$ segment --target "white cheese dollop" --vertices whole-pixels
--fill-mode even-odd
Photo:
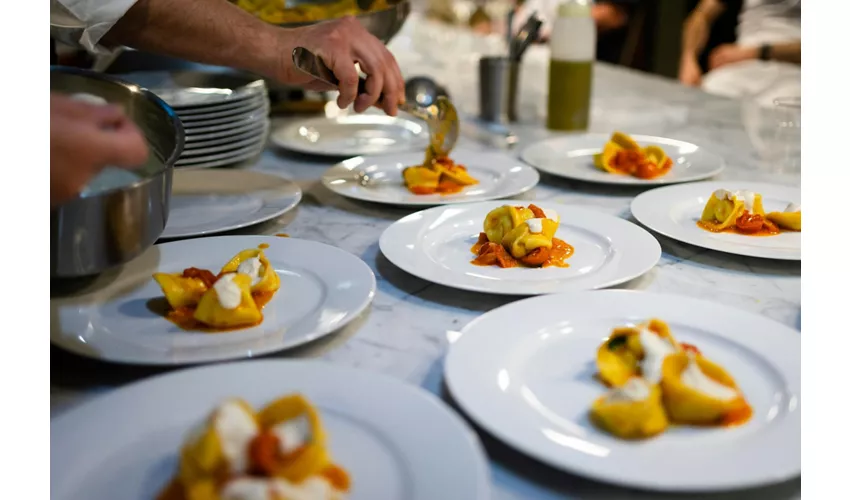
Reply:
[[[785,208],[784,212],[789,213],[801,212],[801,204],[797,204],[792,202]]]
[[[543,232],[543,220],[545,219],[539,218],[533,218],[525,221],[528,226],[530,232],[536,234]]]
[[[255,257],[241,261],[237,269],[237,273],[245,274],[251,277],[252,285],[254,285],[260,281],[261,277],[262,266],[259,257]]]
[[[249,464],[249,445],[259,432],[258,426],[253,418],[242,405],[235,401],[229,401],[224,403],[218,408],[214,417],[215,430],[220,442],[223,455],[225,456],[232,472],[239,473],[247,471]]]
[[[280,444],[280,451],[284,456],[292,453],[308,443],[311,438],[311,431],[309,422],[305,415],[279,423],[272,428],[272,432],[277,436]]]
[[[644,351],[644,357],[641,363],[641,369],[643,376],[649,383],[654,384],[659,383],[661,379],[662,365],[665,358],[669,355],[675,353],[675,348],[672,343],[647,328],[644,327],[640,329],[639,338]]]
[[[227,309],[235,309],[241,304],[242,296],[239,286],[233,282],[233,278],[237,275],[234,273],[227,273],[219,278],[214,284],[213,287],[217,294],[219,302],[222,308]]]
[[[607,397],[608,403],[625,402],[631,402],[642,401],[650,397],[651,389],[648,383],[640,377],[632,377],[622,386],[611,391]]]
[[[681,375],[682,384],[715,399],[727,401],[738,397],[738,392],[734,389],[724,385],[716,381],[705,375],[694,360],[691,360]]]
[[[746,210],[752,212],[754,205],[756,193],[748,190],[739,190],[734,192],[724,189],[718,189],[713,193],[716,198],[722,200],[727,199],[733,201],[737,199],[742,201]]]

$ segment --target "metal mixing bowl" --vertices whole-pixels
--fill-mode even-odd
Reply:
[[[356,16],[362,25],[374,36],[386,44],[400,31],[411,11],[411,0],[398,0],[396,4],[392,0],[388,3],[393,3],[389,8]],[[302,4],[317,4],[332,3],[337,0],[296,0],[287,2],[287,6],[296,6]],[[308,22],[304,23],[287,23],[280,26],[289,28],[315,24],[315,22]]]
[[[148,162],[133,172],[141,178],[131,184],[78,197],[51,210],[51,278],[75,278],[94,275],[130,261],[153,245],[163,231],[168,217],[173,168],[183,149],[184,141],[183,127],[174,111],[154,94],[138,86],[110,76],[79,69],[53,66],[51,70],[51,91],[73,94],[79,92],[92,94],[122,106],[146,137],[150,150]]]

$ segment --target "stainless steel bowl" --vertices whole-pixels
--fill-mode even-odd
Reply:
[[[75,278],[95,275],[130,261],[154,244],[164,229],[168,217],[173,167],[183,149],[184,141],[183,127],[174,111],[164,102],[152,93],[134,84],[128,83],[110,76],[79,69],[52,66],[51,71],[51,91],[70,93],[84,92],[99,96],[112,103],[123,106],[129,117],[139,126],[146,138],[150,149],[149,162],[134,171],[141,179],[132,184],[76,198],[51,210],[51,278]]]
[[[400,0],[386,9],[357,16],[356,17],[369,32],[386,44],[400,31],[411,11],[411,0]],[[289,2],[286,4],[294,6],[301,4],[317,4],[330,3],[337,0],[302,0]],[[297,23],[291,23],[281,24],[280,26],[289,28],[310,25],[320,21],[315,22]]]

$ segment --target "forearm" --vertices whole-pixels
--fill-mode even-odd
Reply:
[[[292,52],[286,49],[290,31],[270,25],[224,0],[138,0],[104,37],[106,43],[125,46],[203,63],[233,67],[275,78],[283,79],[284,58]]]
[[[773,60],[797,64],[801,64],[801,41],[774,45],[770,48],[770,59]]]
[[[683,30],[681,54],[683,58],[698,58],[700,54],[706,46],[710,32],[711,25],[708,21],[705,15],[699,12],[693,12],[685,21]]]
[[[682,59],[688,58],[697,59],[704,49],[707,43],[712,25],[716,20],[725,10],[725,0],[700,0],[692,12],[685,21],[684,26],[682,40]]]

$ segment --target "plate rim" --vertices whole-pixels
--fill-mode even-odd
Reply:
[[[592,132],[579,134],[554,136],[542,139],[528,145],[521,150],[519,157],[522,161],[535,168],[552,176],[575,181],[606,185],[614,185],[634,187],[642,186],[649,187],[670,185],[703,181],[717,176],[725,170],[727,163],[724,158],[708,149],[688,141],[673,138],[654,135],[639,134],[629,135],[634,139],[640,141],[663,139],[670,141],[674,141],[694,146],[719,160],[718,166],[711,171],[703,174],[694,175],[681,179],[671,179],[666,176],[654,179],[645,180],[632,177],[618,177],[623,181],[615,182],[603,179],[575,176],[556,171],[544,166],[537,165],[528,158],[527,152],[533,148],[538,147],[546,143],[574,140],[580,137],[598,136],[609,139],[611,134]]]
[[[590,468],[582,466],[578,460],[567,466],[558,460],[534,449],[520,439],[511,437],[487,420],[487,412],[471,408],[460,394],[470,388],[458,390],[458,384],[452,374],[460,370],[457,351],[454,347],[470,331],[483,321],[485,316],[503,308],[516,307],[522,302],[545,299],[554,300],[549,297],[568,299],[560,302],[567,304],[574,304],[570,299],[580,296],[600,295],[637,296],[649,296],[661,300],[672,298],[696,304],[707,305],[721,312],[729,312],[765,323],[771,323],[790,333],[796,333],[799,339],[800,332],[771,318],[743,309],[694,297],[640,290],[616,290],[596,290],[581,292],[567,292],[548,295],[531,297],[508,303],[483,313],[466,324],[460,331],[458,336],[450,344],[445,357],[442,375],[447,390],[462,412],[493,437],[516,451],[555,468],[573,475],[619,487],[632,488],[645,491],[692,494],[725,492],[773,485],[801,476],[801,467],[794,473],[780,477],[762,478],[758,480],[742,481],[719,487],[704,485],[700,487],[681,487],[665,485],[660,486],[654,481],[639,483],[621,480],[618,476],[609,474],[592,472]]]
[[[134,391],[145,391],[172,380],[195,376],[200,373],[232,370],[243,373],[265,372],[272,370],[330,374],[330,379],[349,380],[351,374],[377,387],[376,392],[390,387],[392,391],[401,391],[420,401],[423,408],[428,407],[453,427],[457,434],[463,434],[467,458],[474,458],[470,471],[474,468],[475,478],[469,481],[473,484],[478,497],[469,500],[489,500],[492,489],[492,477],[486,451],[479,437],[470,424],[437,395],[416,384],[401,380],[381,372],[351,367],[320,359],[264,359],[249,361],[234,361],[194,367],[162,373],[136,380],[103,394],[99,394],[80,404],[51,417],[50,423],[51,447],[62,425],[71,428],[75,418],[84,420],[86,414],[110,405],[111,401]],[[350,412],[331,406],[324,406],[316,402],[320,408],[351,416]],[[64,469],[54,468],[59,471]]]
[[[302,147],[297,143],[288,140],[284,140],[279,137],[290,133],[295,129],[317,123],[337,122],[341,119],[350,118],[351,114],[332,118],[321,116],[315,117],[299,122],[295,121],[283,124],[270,131],[269,135],[271,144],[279,148],[296,153],[327,158],[345,158],[365,156],[376,156],[388,154],[400,154],[417,150],[409,147],[389,149],[383,152],[375,153],[365,153],[361,150],[354,148],[342,150],[338,153],[334,153]],[[405,117],[391,117],[383,115],[364,113],[355,116],[360,117],[372,118],[393,123],[402,121],[419,125],[416,121]],[[426,137],[423,147],[427,147],[428,131],[423,125],[423,136]]]
[[[389,256],[384,248],[388,248],[387,235],[391,229],[406,220],[421,216],[422,212],[444,210],[455,208],[451,205],[441,205],[412,213],[395,221],[382,232],[378,242],[381,253],[392,265],[411,275],[428,282],[450,288],[501,296],[530,297],[560,293],[573,293],[578,291],[561,290],[553,292],[523,292],[496,290],[497,291],[474,285],[460,285],[422,277],[419,272],[415,272],[411,267],[400,265]],[[557,211],[561,214],[567,213],[568,209],[591,212],[597,215],[612,218],[632,226],[647,237],[647,243],[651,240],[654,244],[653,249],[657,256],[652,265],[637,275],[621,278],[598,285],[594,288],[581,290],[582,291],[603,290],[636,279],[646,274],[656,267],[662,255],[662,249],[658,240],[648,231],[640,226],[625,219],[596,210],[575,205],[558,203],[550,203],[550,205],[558,205]],[[463,205],[471,205],[475,203],[486,204],[494,204],[500,201],[511,201],[510,200],[488,200],[472,202]],[[546,200],[533,200],[539,202],[544,205]],[[515,283],[514,288],[521,286]],[[524,200],[516,200],[524,203]]]
[[[360,195],[358,191],[354,194],[341,191],[335,185],[331,185],[329,178],[331,173],[344,168],[346,162],[358,160],[364,163],[371,160],[380,161],[387,161],[387,157],[394,155],[411,155],[419,154],[415,151],[375,155],[358,156],[336,163],[328,168],[322,173],[321,182],[323,186],[339,196],[350,199],[382,205],[400,207],[428,207],[435,208],[444,206],[475,203],[498,200],[507,200],[524,194],[535,188],[540,182],[540,173],[534,168],[513,157],[488,151],[482,151],[460,146],[454,149],[454,155],[459,151],[465,154],[500,158],[517,162],[513,167],[520,167],[523,171],[534,178],[534,182],[515,190],[498,195],[487,195],[483,197],[474,199],[456,198],[451,198],[441,201],[394,201],[380,200]]]
[[[740,180],[730,180],[728,181],[705,181],[682,184],[662,186],[648,190],[635,196],[630,203],[629,208],[631,214],[641,225],[650,230],[673,240],[700,248],[738,256],[790,262],[801,262],[802,251],[796,256],[782,256],[765,252],[766,248],[751,247],[755,249],[749,251],[745,250],[737,251],[725,248],[721,245],[715,245],[700,243],[674,235],[669,231],[663,231],[656,228],[657,224],[651,224],[646,218],[642,219],[639,214],[643,214],[643,209],[639,208],[636,214],[635,207],[654,196],[659,196],[654,192],[663,190],[692,189],[702,185],[715,185],[716,187],[705,192],[712,192],[717,188],[740,186],[760,186],[802,191],[800,188],[786,185],[764,182]]]
[[[184,232],[173,235],[167,234],[168,228],[167,221],[163,231],[157,241],[202,236],[220,233],[239,229],[263,223],[285,214],[298,206],[303,198],[303,193],[301,188],[297,183],[285,176],[259,170],[246,170],[246,172],[268,176],[276,177],[291,185],[295,188],[293,199],[288,205],[280,209],[274,213],[257,219],[253,222],[244,222],[228,226],[223,228],[196,232]],[[215,172],[219,172],[219,170],[199,169],[177,169],[173,175],[179,175],[179,171]],[[266,206],[265,199],[263,205]],[[172,200],[174,196],[172,193]]]
[[[151,251],[156,245],[175,245],[195,243],[202,240],[212,247],[215,243],[211,239],[227,238],[253,240],[245,247],[256,246],[261,243],[302,242],[307,244],[328,247],[345,254],[352,258],[351,268],[358,266],[370,276],[369,291],[358,306],[349,311],[345,318],[332,329],[317,330],[312,336],[290,344],[282,343],[251,350],[250,352],[206,355],[195,359],[173,358],[158,358],[154,360],[141,360],[137,357],[124,355],[118,356],[106,356],[99,352],[93,353],[86,349],[80,349],[76,343],[62,342],[65,336],[60,333],[55,333],[56,329],[51,318],[50,343],[68,352],[82,357],[124,365],[151,366],[194,366],[225,361],[235,361],[287,351],[309,344],[340,331],[364,313],[374,301],[377,290],[377,279],[374,272],[363,259],[348,251],[332,245],[316,241],[299,238],[284,238],[262,235],[220,235],[201,238],[194,238],[179,240],[171,240],[156,244],[145,252]],[[66,301],[70,301],[73,297],[51,298],[51,310],[55,301],[59,303],[59,307],[64,306]],[[112,281],[108,286],[117,286]]]

